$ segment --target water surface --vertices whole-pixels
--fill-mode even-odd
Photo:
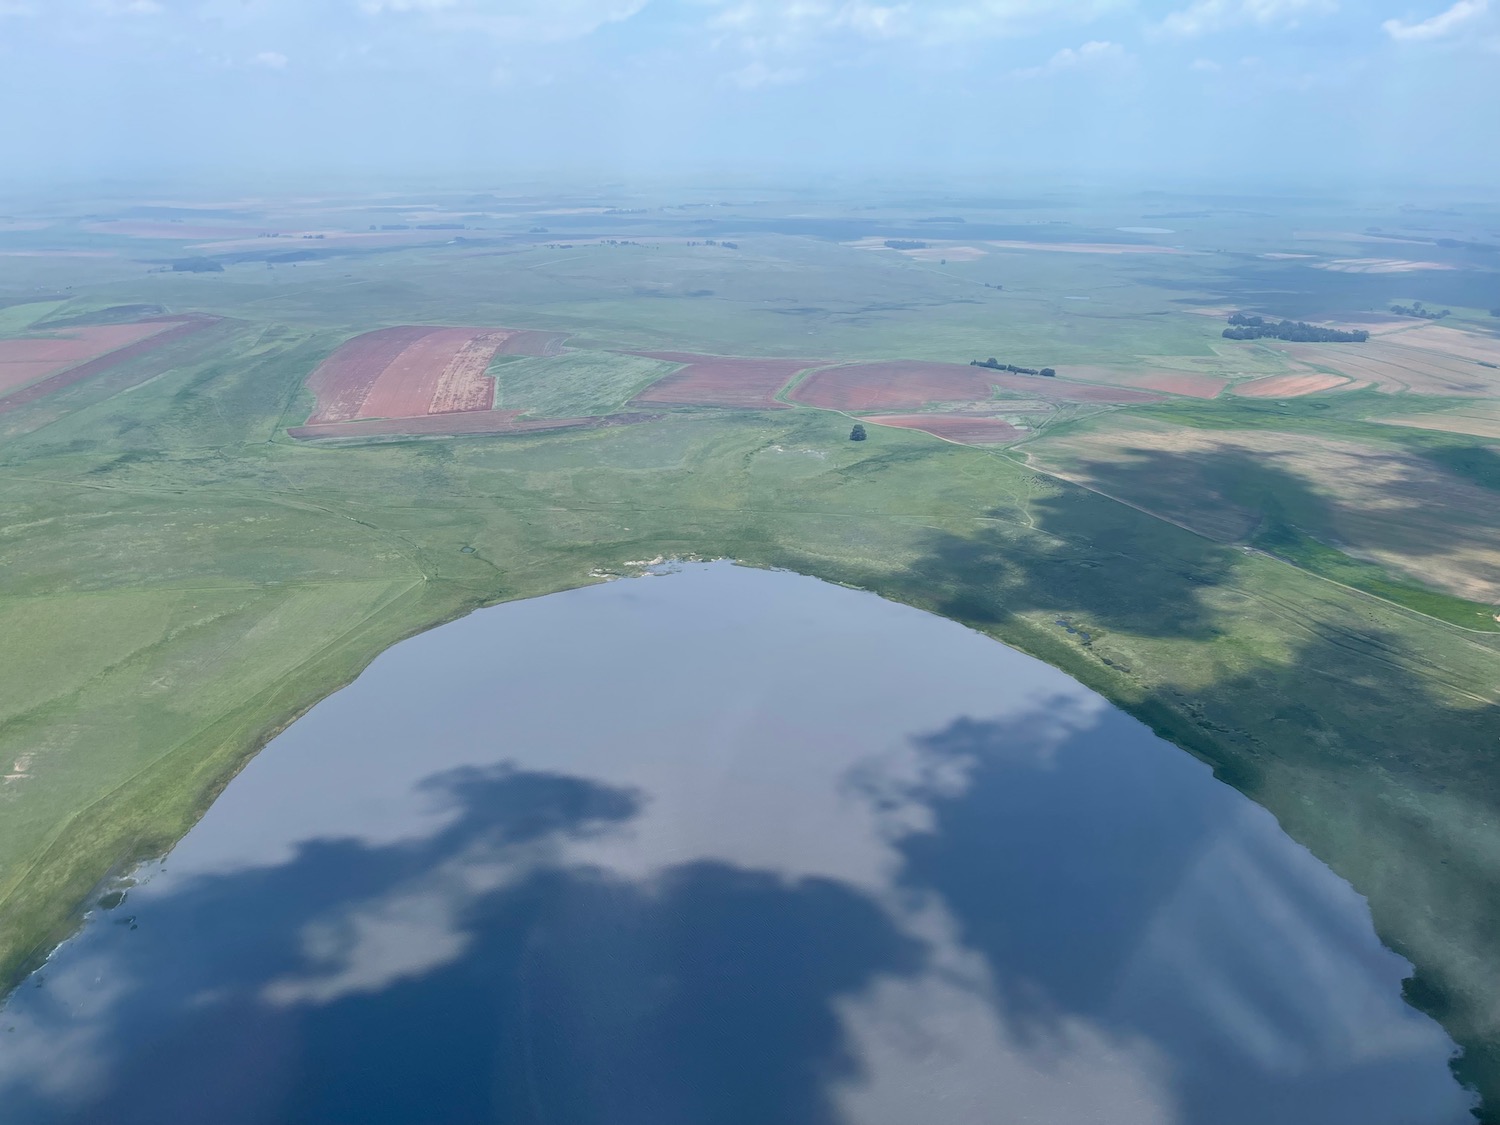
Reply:
[[[1452,1045],[1438,1026],[1399,1000],[1408,964],[1378,944],[1364,901],[1209,770],[1057,671],[948,621],[804,577],[710,564],[482,611],[397,646],[280,736],[248,766],[173,853],[86,925],[0,1012],[0,1121],[23,1123],[538,1123],[648,1125],[852,1123],[1380,1123],[1466,1121],[1470,1101],[1446,1070]]]

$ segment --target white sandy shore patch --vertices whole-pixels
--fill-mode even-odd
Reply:
[[[987,256],[987,251],[973,246],[960,245],[948,247],[931,246],[925,249],[900,251],[904,255],[913,259],[927,261],[949,260],[960,261],[973,261]]]
[[[1025,250],[1091,254],[1159,254],[1182,255],[1197,253],[1182,248],[1150,245],[1118,243],[1044,242],[1013,240],[990,240],[985,245],[1004,250]]]
[[[1402,259],[1354,258],[1352,259],[1335,259],[1325,262],[1313,263],[1312,268],[1338,272],[1368,274],[1383,274],[1438,270],[1452,270],[1458,268],[1452,265],[1427,261],[1417,261]]]

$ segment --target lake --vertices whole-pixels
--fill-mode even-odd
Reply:
[[[1400,999],[1409,964],[1378,943],[1365,901],[1208,768],[1058,671],[949,621],[810,578],[713,562],[484,610],[398,645],[271,742],[167,858],[101,898],[86,924],[0,1011],[0,1121],[220,1125],[528,1122],[591,1125],[1054,1123],[1058,1125],[1467,1122],[1471,1100],[1449,1075],[1450,1039]]]

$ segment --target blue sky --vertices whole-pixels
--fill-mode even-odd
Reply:
[[[267,175],[474,176],[493,182],[544,175],[632,176],[712,173],[773,179],[897,175],[931,179],[1004,175],[1017,185],[1041,179],[1329,186],[1428,184],[1481,187],[1500,180],[1500,0],[812,0],[0,0],[0,142],[6,178],[41,182],[114,177]]]

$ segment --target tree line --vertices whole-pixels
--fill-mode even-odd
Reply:
[[[1366,342],[1370,333],[1361,329],[1347,331],[1316,326],[1303,322],[1294,322],[1284,319],[1278,322],[1270,322],[1259,316],[1234,313],[1227,318],[1232,327],[1224,329],[1222,336],[1227,339],[1248,340],[1271,338],[1293,342]]]
[[[1451,310],[1445,308],[1437,312],[1424,308],[1422,301],[1414,301],[1412,305],[1406,306],[1394,304],[1389,308],[1393,314],[1410,317],[1421,318],[1431,320],[1438,320],[1451,316]]]
[[[1007,363],[1002,363],[993,356],[985,360],[971,360],[969,365],[993,370],[1028,375],[1046,377],[1056,377],[1055,369],[1048,367],[1038,369],[1019,366]]]

